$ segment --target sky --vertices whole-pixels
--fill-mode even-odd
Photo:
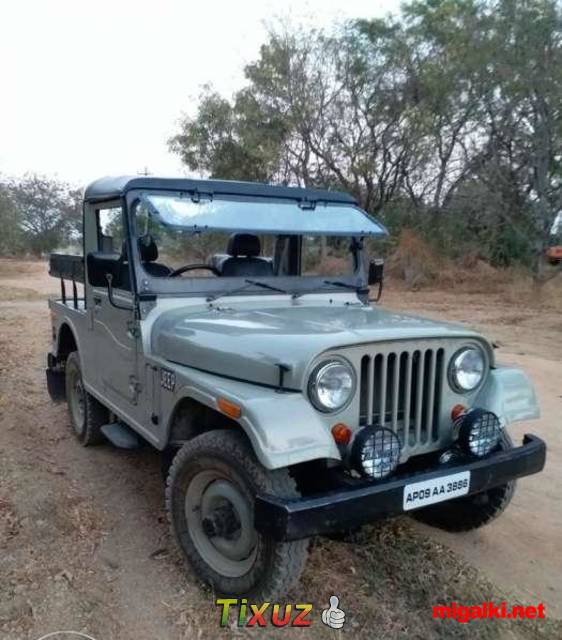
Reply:
[[[135,174],[146,170],[158,175],[189,175],[176,157],[167,150],[167,139],[174,134],[183,113],[194,114],[201,86],[208,83],[228,97],[243,85],[243,66],[257,57],[260,45],[265,41],[267,25],[279,20],[322,28],[349,18],[379,16],[398,10],[399,0],[151,0],[0,0],[0,58],[2,62],[0,112],[0,174],[16,177],[30,171],[78,184],[85,184],[103,175]]]

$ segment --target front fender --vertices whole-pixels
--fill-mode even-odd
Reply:
[[[268,469],[280,468],[315,459],[330,459],[341,460],[341,456],[330,432],[330,428],[301,392],[280,392],[274,389],[229,379],[176,365],[175,369],[178,380],[176,399],[192,398],[217,410],[217,398],[222,397],[241,406],[242,412],[238,422],[249,438],[260,462]]]
[[[540,411],[533,384],[522,370],[516,368],[500,367],[492,369],[486,383],[477,396],[474,405],[488,409],[497,415],[504,426],[516,421],[535,419],[540,417]]]

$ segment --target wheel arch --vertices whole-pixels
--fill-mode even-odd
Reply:
[[[215,408],[192,396],[183,396],[176,403],[169,418],[167,428],[167,446],[178,446],[198,435],[210,431],[227,428],[238,430],[244,432],[242,426],[235,420],[223,414]]]
[[[176,367],[176,384],[174,398],[165,393],[163,403],[167,409],[164,414],[160,443],[163,450],[170,443],[194,436],[201,432],[198,428],[197,422],[209,431],[218,426],[232,428],[243,431],[250,442],[256,456],[265,468],[273,470],[316,459],[328,459],[341,460],[341,456],[324,417],[319,414],[301,392],[280,393],[275,389],[228,379],[212,374]],[[240,409],[240,418],[230,417],[219,410],[219,401],[223,399]],[[190,417],[178,427],[181,406]],[[190,412],[197,407],[197,413]]]
[[[73,351],[78,351],[80,354],[79,344],[76,336],[77,334],[75,330],[66,318],[60,325],[57,335],[57,352],[56,350],[57,360],[65,363],[68,357]]]

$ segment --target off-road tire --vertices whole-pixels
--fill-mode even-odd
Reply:
[[[76,393],[75,382],[78,378],[82,386],[83,384],[78,351],[73,351],[68,357],[65,367],[65,375],[66,395],[70,419],[73,432],[78,441],[84,446],[98,445],[105,440],[100,428],[109,421],[109,412],[103,405],[82,387],[83,401],[83,418],[79,418],[73,408],[73,403]]]
[[[412,512],[412,517],[429,525],[451,532],[464,532],[476,529],[489,523],[502,514],[510,503],[516,489],[516,479],[503,485],[498,486],[484,492],[452,500],[448,502],[426,507]],[[505,450],[512,448],[513,444],[509,435],[503,429],[500,447]]]
[[[176,455],[181,448],[177,446],[169,446],[160,452],[160,469],[163,481],[166,483],[168,478],[171,466]]]
[[[204,559],[197,549],[188,528],[185,504],[185,496],[190,482],[198,473],[212,469],[226,474],[241,489],[253,506],[253,499],[259,491],[285,497],[299,497],[295,482],[286,469],[268,471],[258,461],[244,433],[228,430],[216,430],[199,435],[184,445],[174,457],[167,480],[166,505],[172,533],[189,562],[199,577],[220,594],[252,597],[257,602],[271,600],[287,592],[297,581],[305,565],[308,553],[308,539],[291,542],[278,542],[267,536],[259,535],[255,560],[247,573],[238,577],[229,577],[215,571]]]

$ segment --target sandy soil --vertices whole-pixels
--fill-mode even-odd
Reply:
[[[163,489],[157,454],[147,449],[126,454],[107,445],[83,450],[70,434],[65,406],[53,405],[46,394],[43,370],[50,329],[45,296],[58,292],[57,282],[47,276],[44,264],[0,261],[0,550],[0,637],[7,640],[36,639],[49,632],[66,628],[84,632],[100,640],[140,640],[229,637],[272,637],[271,629],[219,628],[219,612],[211,593],[202,588],[180,557],[168,535],[163,506]],[[501,344],[501,359],[522,365],[536,382],[545,416],[536,424],[514,428],[517,437],[529,429],[547,438],[550,447],[548,464],[544,474],[521,480],[515,502],[501,519],[479,532],[451,537],[403,519],[367,528],[354,544],[322,540],[313,540],[310,562],[298,587],[287,596],[287,602],[314,602],[313,623],[305,637],[328,638],[318,614],[335,591],[349,618],[343,633],[332,637],[397,638],[467,638],[476,632],[481,638],[561,638],[562,546],[560,541],[562,503],[556,493],[561,485],[562,438],[556,423],[562,404],[561,317],[555,303],[527,305],[494,296],[447,291],[411,293],[389,289],[384,305],[471,323]],[[533,604],[540,600],[547,604],[547,622],[475,621],[469,625],[431,620],[431,605],[455,601],[467,604],[504,600]],[[275,633],[302,638],[302,629],[283,629]]]

